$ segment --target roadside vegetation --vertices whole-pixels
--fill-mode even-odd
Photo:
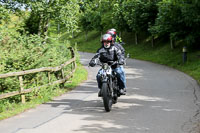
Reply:
[[[79,50],[91,52],[95,52],[97,48],[101,45],[99,42],[101,35],[105,33],[109,29],[113,28],[117,29],[117,34],[122,37],[122,40],[126,43],[125,47],[128,54],[129,52],[132,58],[133,58],[155,62],[161,64],[167,65],[180,70],[190,75],[200,82],[200,47],[199,43],[200,29],[200,1],[194,0],[123,0],[116,0],[110,1],[106,0],[96,1],[91,1],[87,1],[82,3],[83,14],[81,14],[80,19],[82,29],[83,29],[81,34],[77,34],[76,38],[71,41],[75,43],[77,42]],[[187,47],[188,53],[188,57],[187,62],[183,63],[182,51],[183,47]]]
[[[87,79],[87,71],[83,68],[81,64],[78,64],[78,66],[74,74],[73,78],[68,81],[70,81],[69,83],[65,83],[64,86],[57,85],[51,86],[44,88],[41,89],[38,93],[34,93],[34,92],[27,95],[25,96],[30,98],[29,101],[23,104],[14,100],[14,99],[8,101],[8,100],[1,101],[0,108],[1,109],[0,116],[0,120],[16,115],[27,110],[31,108],[34,108],[43,103],[45,103],[52,100],[56,97],[61,95],[71,90],[82,82]]]
[[[75,22],[77,18],[72,18],[71,15],[76,14],[79,8],[70,14],[64,14],[69,10],[74,9],[76,5],[72,6],[73,3],[65,3],[65,8],[59,7],[55,9],[49,10],[51,9],[46,10],[45,3],[41,2],[36,3],[29,1],[26,5],[33,9],[31,11],[27,9],[26,11],[17,9],[14,1],[8,1],[1,5],[0,3],[0,74],[3,74],[11,72],[16,72],[33,69],[44,67],[54,67],[59,66],[65,62],[72,58],[70,50],[67,48],[72,46],[67,39],[59,40],[60,34],[66,33],[70,33],[76,30],[76,24],[73,25],[68,23],[70,20]],[[46,87],[42,87],[39,91],[34,91],[25,95],[26,99],[26,103],[22,104],[20,95],[14,96],[0,100],[0,120],[7,118],[20,113],[28,109],[51,100],[55,97],[60,95],[70,90],[76,86],[83,81],[87,79],[87,73],[85,69],[80,65],[78,53],[75,46],[74,48],[77,55],[76,58],[77,68],[73,76],[73,78],[69,79],[70,82],[60,85],[55,85]],[[30,74],[23,77],[24,89],[32,88],[43,85],[48,83],[48,78],[47,73]],[[9,78],[4,78],[0,79],[0,94],[14,91],[19,90],[20,85],[19,81],[17,77],[11,77]],[[55,81],[59,79],[59,75],[55,74],[51,74],[51,81]],[[59,16],[56,14],[49,16],[54,10],[61,15],[66,15],[62,19],[58,19]],[[58,31],[56,20],[60,22],[61,27]],[[70,71],[72,67],[67,67],[64,69],[66,73]],[[51,21],[51,27],[48,26]],[[18,2],[18,6],[20,9],[20,5]]]
[[[160,64],[166,65],[179,70],[191,76],[195,79],[200,83],[200,51],[192,48],[188,48],[187,51],[187,62],[183,63],[183,53],[182,51],[184,44],[180,44],[175,46],[177,47],[172,50],[169,44],[171,42],[164,40],[157,40],[156,45],[155,47],[152,47],[150,42],[143,36],[144,37],[139,39],[141,43],[137,45],[135,44],[134,43],[134,38],[131,37],[135,34],[133,33],[128,32],[123,34],[122,39],[122,40],[127,44],[123,45],[126,50],[126,54],[130,53],[130,58],[148,61]],[[86,37],[82,34],[77,35],[77,37],[71,40],[72,44],[77,44],[78,50],[86,52],[90,52],[95,53],[97,50],[101,45],[100,41],[101,33],[96,31],[92,31],[88,33],[88,38],[86,42],[85,38]]]

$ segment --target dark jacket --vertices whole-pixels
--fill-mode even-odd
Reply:
[[[112,44],[110,48],[106,48],[102,47],[98,49],[96,54],[95,55],[92,59],[91,61],[97,59],[95,58],[99,58],[99,60],[103,63],[108,63],[110,61],[116,61],[119,63],[112,66],[113,70],[114,69],[120,65],[123,65],[124,63],[124,59],[122,55],[121,50],[115,46],[114,47]]]
[[[124,60],[125,58],[125,50],[120,43],[116,42],[115,41],[114,46],[121,50],[121,55]]]

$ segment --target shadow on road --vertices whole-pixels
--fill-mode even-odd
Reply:
[[[136,132],[154,132],[159,128],[163,128],[164,131],[172,129],[166,123],[165,127],[158,127],[158,123],[164,123],[163,119],[171,119],[173,120],[172,116],[182,115],[183,110],[177,108],[173,105],[173,101],[170,97],[166,97],[166,95],[162,95],[160,88],[156,86],[156,80],[154,85],[152,82],[152,80],[144,77],[149,75],[144,73],[143,69],[132,68],[128,66],[126,67],[127,85],[128,83],[127,95],[119,97],[118,103],[114,105],[111,112],[105,112],[101,98],[97,98],[97,85],[95,79],[89,81],[85,83],[72,92],[70,92],[74,97],[66,98],[59,100],[54,100],[47,104],[53,107],[64,107],[65,112],[61,115],[66,116],[66,117],[72,115],[76,120],[78,116],[83,125],[77,129],[72,130],[75,132],[79,131],[88,133],[117,132],[121,133],[125,131],[128,133]],[[155,124],[154,121],[158,121]],[[73,122],[73,117],[71,118]],[[77,96],[79,99],[75,97]]]

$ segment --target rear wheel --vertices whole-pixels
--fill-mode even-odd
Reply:
[[[112,97],[109,91],[108,84],[107,83],[103,83],[102,86],[102,95],[104,106],[106,111],[109,112],[111,110],[112,106]]]

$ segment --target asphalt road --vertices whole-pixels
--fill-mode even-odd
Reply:
[[[168,67],[148,62],[130,59],[128,59],[125,68],[127,80],[127,95],[120,97],[117,104],[113,105],[112,111],[108,113],[104,111],[103,103],[101,98],[97,97],[98,90],[95,78],[99,67],[89,68],[88,69],[87,64],[94,54],[81,53],[81,61],[86,67],[89,73],[88,80],[72,91],[68,93],[56,98],[52,101],[41,105],[34,109],[31,109],[21,114],[5,120],[0,121],[0,133],[200,133],[200,88],[196,81],[192,79],[192,78],[181,72]]]

